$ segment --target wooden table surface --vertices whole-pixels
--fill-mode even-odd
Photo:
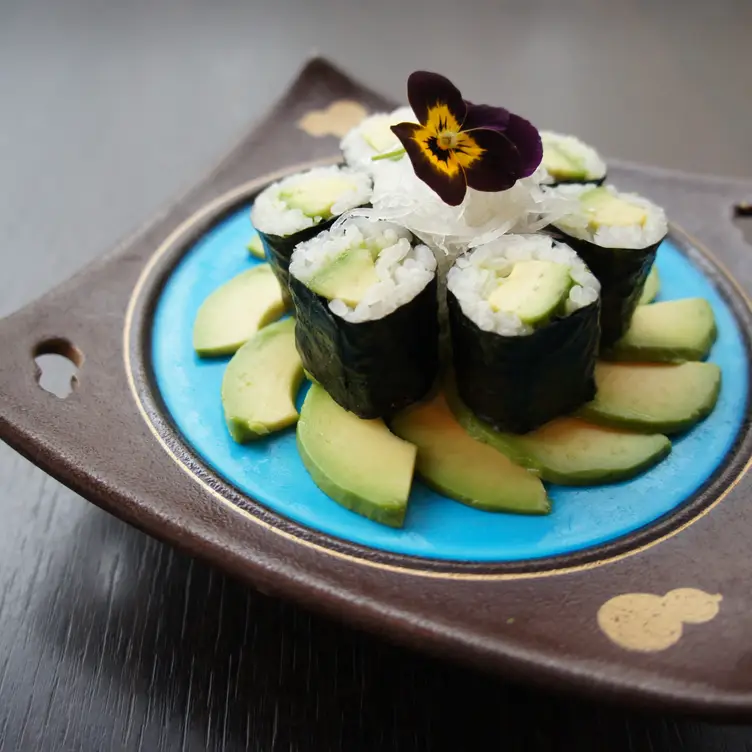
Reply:
[[[313,50],[326,54],[372,86],[400,97],[407,72],[419,67],[440,70],[454,78],[472,98],[503,102],[543,126],[576,132],[614,156],[701,172],[752,177],[751,3],[747,0],[709,2],[657,0],[380,1],[367,9],[353,0],[129,0],[0,0],[0,316],[23,305],[107,249],[203,172],[266,109]],[[752,750],[752,728],[638,712],[518,686],[414,654],[259,594],[135,531],[68,491],[3,445],[0,449],[0,751],[145,750],[409,752],[444,750]]]

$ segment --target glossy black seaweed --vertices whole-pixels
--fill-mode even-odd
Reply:
[[[363,418],[387,418],[424,397],[435,381],[439,369],[438,338],[437,285],[435,277],[413,300],[381,319],[359,323],[351,323],[332,313],[326,299],[313,292],[294,277],[290,275],[290,290],[296,313],[296,342],[305,370],[344,408]]]
[[[288,288],[289,280],[289,266],[292,254],[296,245],[311,239],[331,227],[338,217],[334,217],[311,227],[300,231],[288,236],[279,236],[258,231],[264,247],[266,259],[285,292]]]
[[[450,290],[447,294],[456,386],[460,398],[478,417],[500,430],[516,433],[526,433],[561,415],[570,413],[595,396],[594,370],[599,340],[599,305],[598,301],[565,317],[556,318],[527,336],[504,336],[483,330],[463,313],[459,302]]]
[[[577,253],[601,283],[601,349],[605,350],[616,342],[626,331],[639,301],[646,280],[655,259],[657,250],[663,239],[645,248],[637,249],[608,248],[599,246],[591,242],[573,237],[558,228],[550,227],[546,231],[558,240],[567,244]]]

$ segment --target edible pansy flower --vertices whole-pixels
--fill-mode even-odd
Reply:
[[[437,193],[446,204],[457,206],[463,201],[468,186],[479,191],[495,192],[510,189],[518,179],[531,176],[542,160],[542,146],[539,132],[530,122],[504,109],[485,105],[475,105],[463,99],[459,90],[443,75],[417,70],[408,78],[408,100],[419,122],[394,124],[392,130],[400,140],[411,161],[416,175]]]

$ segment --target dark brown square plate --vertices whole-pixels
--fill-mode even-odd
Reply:
[[[393,104],[357,84],[324,61],[313,60],[271,114],[199,184],[119,248],[37,302],[0,322],[0,437],[59,480],[127,522],[243,578],[265,591],[280,594],[406,643],[509,675],[631,700],[716,712],[739,713],[752,711],[748,634],[752,633],[752,600],[746,576],[752,568],[752,483],[747,472],[752,451],[748,394],[741,429],[723,462],[697,493],[650,526],[596,548],[536,561],[500,562],[435,561],[376,550],[312,530],[241,494],[200,460],[186,445],[167,414],[156,390],[149,360],[152,315],[156,297],[186,247],[287,167],[336,156],[339,138],[364,112],[389,108]],[[723,296],[745,338],[747,376],[752,320],[747,292],[752,288],[751,252],[731,222],[732,204],[752,195],[752,183],[699,177],[617,163],[610,172],[617,183],[662,203],[675,223],[671,236]],[[81,366],[76,390],[61,401],[39,388],[34,356],[44,352],[60,352]]]

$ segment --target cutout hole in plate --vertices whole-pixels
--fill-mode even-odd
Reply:
[[[37,367],[36,380],[40,387],[47,392],[61,399],[66,399],[76,387],[78,382],[77,374],[83,364],[84,358],[83,353],[69,341],[63,338],[55,338],[41,342],[35,347],[33,355]]]

